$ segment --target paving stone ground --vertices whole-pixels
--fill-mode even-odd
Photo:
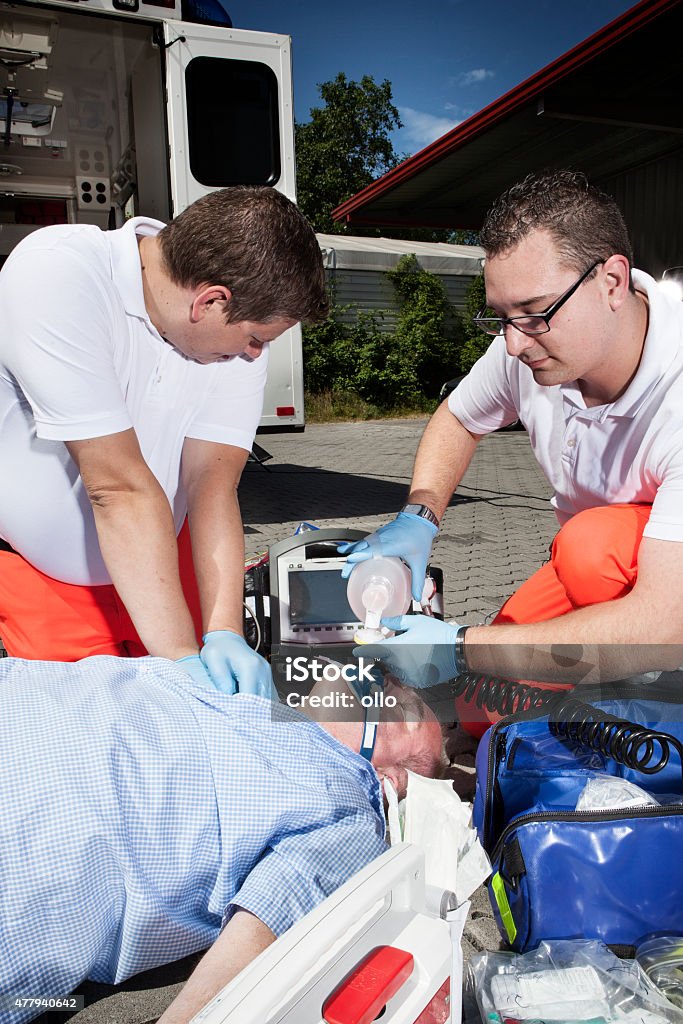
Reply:
[[[390,519],[405,501],[415,452],[426,420],[403,420],[308,426],[302,435],[267,435],[258,439],[274,458],[265,467],[249,463],[239,487],[248,555],[265,551],[271,543],[291,535],[302,520],[320,527],[341,525],[370,531]],[[494,613],[509,594],[544,561],[557,524],[548,504],[549,488],[532,457],[525,432],[500,432],[484,439],[444,519],[432,560],[443,569],[446,616],[469,622],[483,621]],[[90,1005],[70,1019],[73,1024],[151,1024],[171,1001],[196,962],[197,956],[137,977],[118,987],[88,984],[82,989]],[[498,948],[498,936],[484,889],[476,892],[464,942],[465,957],[475,950]],[[456,729],[449,738],[449,751],[455,764],[451,774],[457,790],[465,795],[471,794],[474,745]],[[60,1024],[60,1014],[43,1017],[40,1024]]]

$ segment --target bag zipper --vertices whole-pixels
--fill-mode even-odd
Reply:
[[[530,812],[520,815],[508,823],[503,829],[498,839],[491,857],[492,865],[497,860],[508,836],[517,828],[531,822],[560,821],[611,821],[628,820],[635,817],[650,817],[683,815],[683,803],[681,804],[651,805],[637,807],[616,809],[612,811],[598,809],[585,811]]]
[[[506,740],[504,735],[499,735],[502,729],[519,721],[531,721],[548,716],[545,708],[532,708],[504,717],[491,726],[487,759],[487,770],[482,835],[482,843],[484,850],[488,848],[489,821],[493,814],[493,790],[495,779],[496,757],[501,764],[505,759]],[[590,704],[591,697],[599,703],[608,700],[633,699],[657,701],[683,705],[683,694],[672,693],[667,687],[648,684],[646,696],[642,684],[608,684],[573,688],[565,693]],[[546,812],[552,814],[563,812]]]

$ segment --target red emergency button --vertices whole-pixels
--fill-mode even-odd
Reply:
[[[323,1020],[329,1024],[372,1024],[388,1001],[395,995],[413,971],[414,959],[412,954],[392,946],[380,946],[371,951],[341,983],[323,1005]]]

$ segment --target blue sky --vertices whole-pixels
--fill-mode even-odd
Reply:
[[[290,34],[293,40],[295,110],[297,121],[308,121],[310,106],[320,105],[316,84],[334,78],[340,70],[353,80],[370,73],[378,82],[386,78],[392,83],[394,100],[405,126],[392,137],[398,153],[411,155],[633,6],[635,0],[412,0],[326,0],[223,0],[235,27]]]

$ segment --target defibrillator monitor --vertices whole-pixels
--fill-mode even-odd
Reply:
[[[347,559],[336,551],[340,543],[363,539],[366,535],[363,531],[332,528],[309,530],[270,546],[270,605],[272,642],[276,644],[331,645],[352,643],[354,634],[361,624],[351,609],[347,597],[347,581],[340,576]]]
[[[313,563],[301,568],[291,567],[288,574],[290,622],[293,628],[339,625],[353,622],[354,615],[344,594],[340,594],[340,570],[336,566],[330,569],[324,560],[322,564]]]

